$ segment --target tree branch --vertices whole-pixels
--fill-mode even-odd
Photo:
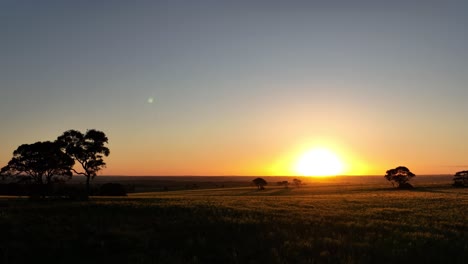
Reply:
[[[72,168],[72,171],[76,174],[80,175],[89,176],[85,173],[76,171],[76,170]]]

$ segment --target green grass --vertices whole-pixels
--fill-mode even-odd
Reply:
[[[253,188],[230,188],[133,194],[125,198],[96,197],[87,202],[45,201],[33,202],[23,199],[3,198],[0,202],[0,263],[29,263],[48,259],[50,263],[248,263],[468,263],[468,216],[466,212],[468,204],[468,189],[453,188],[445,184],[427,184],[414,190],[395,190],[387,185],[369,184],[339,185],[319,184],[298,188],[269,187],[264,191],[258,191]]]

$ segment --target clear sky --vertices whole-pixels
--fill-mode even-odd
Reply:
[[[111,154],[106,160],[108,165],[103,174],[118,175],[293,175],[292,165],[305,150],[318,146],[333,150],[345,163],[344,174],[384,174],[387,169],[402,165],[408,166],[415,174],[451,173],[468,168],[468,5],[466,1],[324,1],[272,1],[172,0],[164,1],[40,0],[0,0],[0,166],[6,165],[14,150],[21,144],[54,139],[67,129],[99,129],[108,135]]]

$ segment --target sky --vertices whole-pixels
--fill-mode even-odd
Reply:
[[[294,1],[273,1],[172,0],[168,1],[70,0],[0,0],[0,166],[5,166],[18,145],[55,139],[65,131],[95,129],[105,132],[109,139],[110,156],[106,158],[107,166],[101,175],[295,175],[294,165],[304,152],[317,147],[329,149],[343,161],[345,175],[384,175],[386,170],[403,164],[416,174],[450,174],[468,168],[468,86],[468,3],[464,1]]]

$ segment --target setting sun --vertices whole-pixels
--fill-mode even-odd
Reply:
[[[299,159],[296,164],[295,168],[296,172],[304,176],[330,176],[337,175],[343,172],[343,164],[336,154],[327,149],[321,148],[316,148],[318,149],[313,149],[303,154]]]

